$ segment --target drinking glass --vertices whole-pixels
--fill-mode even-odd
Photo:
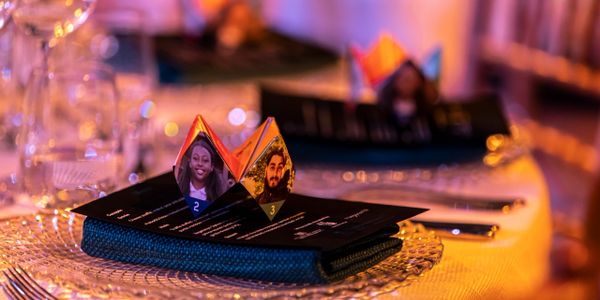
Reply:
[[[16,2],[16,0],[0,0],[0,32],[5,26],[9,21],[11,18],[11,14],[14,9]]]
[[[131,183],[135,183],[130,178],[137,178],[141,175],[147,175],[150,162],[152,147],[152,142],[147,130],[151,126],[150,119],[154,105],[152,98],[152,93],[156,84],[157,72],[153,57],[152,41],[145,31],[145,19],[142,11],[129,7],[123,7],[118,10],[95,13],[86,27],[93,27],[89,40],[90,50],[94,59],[110,65],[115,72],[116,83],[120,94],[120,113],[123,144],[124,149],[123,166],[124,178],[128,178]]]
[[[14,27],[9,25],[0,32],[0,114],[1,121],[0,122],[0,149],[9,148],[14,147],[14,139],[10,138],[13,136],[11,129],[12,129],[11,122],[14,110],[17,105],[15,89],[13,54],[14,39],[13,38],[14,32],[13,28],[6,28],[9,27]]]
[[[58,41],[74,31],[85,22],[95,6],[95,0],[20,0],[13,12],[12,16],[15,23],[24,33],[36,37],[40,42],[40,47],[43,53],[41,65],[42,70],[48,70],[48,60],[50,49],[56,45]]]
[[[118,100],[113,73],[110,67],[96,63],[84,63],[75,68],[58,69],[48,73],[40,68],[34,69],[26,91],[24,110],[24,122],[19,137],[19,146],[20,156],[18,177],[24,193],[40,208],[47,209],[71,207],[79,203],[93,199],[113,190],[116,186],[121,152],[118,117]]]
[[[13,93],[13,66],[12,62],[13,38],[14,32],[8,28],[11,20],[12,13],[16,5],[17,0],[0,0],[0,105],[3,111],[2,117],[6,118],[10,118],[9,110],[12,109],[10,101],[15,95]],[[9,122],[5,119],[0,130],[0,139],[7,142],[11,139],[6,137],[10,135],[7,130]]]
[[[17,1],[15,0],[0,0],[0,112],[1,110],[0,119],[0,151],[11,150],[14,148],[14,135],[12,123],[13,112],[16,105],[14,89],[13,66],[13,42],[14,31],[12,27],[11,17]],[[13,201],[13,181],[2,179],[0,183],[1,188],[0,191],[0,206],[12,205]]]

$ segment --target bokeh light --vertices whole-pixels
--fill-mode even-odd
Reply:
[[[246,120],[247,116],[245,111],[241,108],[237,107],[231,110],[228,115],[228,119],[229,123],[235,126],[239,126],[243,124]]]
[[[154,102],[150,100],[145,100],[140,107],[140,114],[143,118],[147,119],[151,118],[154,114],[155,110],[155,106]]]
[[[177,123],[173,122],[169,122],[165,124],[164,129],[164,134],[169,137],[173,137],[177,135],[179,131],[179,127]]]

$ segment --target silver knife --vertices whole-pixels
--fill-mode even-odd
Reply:
[[[435,231],[437,235],[443,238],[478,240],[482,241],[485,240],[490,240],[494,239],[496,232],[500,229],[499,225],[495,224],[467,223],[444,222],[416,219],[410,219],[411,222],[423,225],[426,228]]]
[[[520,197],[493,197],[464,195],[435,191],[424,188],[409,186],[396,186],[371,186],[349,191],[339,196],[339,198],[353,200],[366,201],[381,200],[381,203],[390,204],[400,204],[404,205],[408,202],[412,204],[426,204],[437,205],[454,209],[486,211],[494,211],[506,213],[526,205],[525,199]]]

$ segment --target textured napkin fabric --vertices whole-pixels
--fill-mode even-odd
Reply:
[[[389,238],[394,232],[387,230],[344,248],[325,253],[318,250],[251,246],[215,243],[168,236],[118,225],[87,217],[84,223],[81,249],[89,255],[128,263],[148,265],[178,270],[217,275],[278,282],[309,283],[326,283],[339,280],[366,269],[401,249],[402,243],[401,239]]]

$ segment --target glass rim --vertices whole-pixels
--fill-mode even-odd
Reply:
[[[49,76],[53,78],[58,77],[84,76],[87,74],[91,74],[100,75],[96,77],[103,77],[115,82],[115,71],[111,66],[105,63],[97,61],[80,61],[82,62],[77,62],[75,67],[72,62],[58,65],[50,70],[46,70],[42,67],[39,66],[32,68],[31,73],[33,75]]]

